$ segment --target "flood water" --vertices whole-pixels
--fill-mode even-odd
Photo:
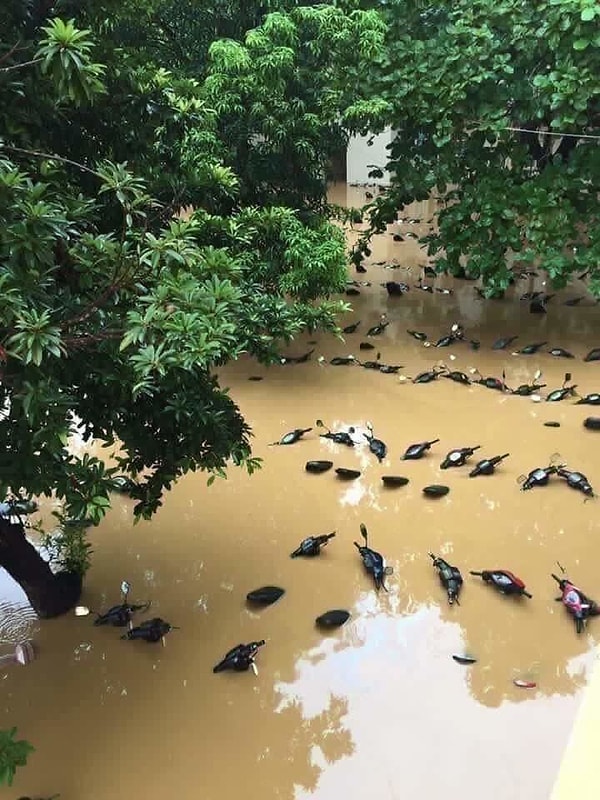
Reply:
[[[168,635],[165,646],[119,640],[120,629],[92,627],[92,618],[69,616],[40,623],[28,611],[20,589],[1,573],[2,639],[34,638],[39,658],[29,666],[3,665],[0,729],[15,726],[37,749],[7,797],[60,795],[61,800],[220,800],[242,796],[247,800],[345,800],[460,797],[464,800],[543,800],[549,796],[600,638],[600,620],[591,620],[584,634],[577,637],[550,576],[562,563],[573,581],[598,600],[598,505],[554,477],[547,486],[522,493],[516,478],[548,463],[554,452],[600,487],[597,434],[583,429],[582,420],[596,411],[591,406],[542,402],[441,379],[424,386],[360,367],[334,367],[317,360],[350,354],[405,366],[399,373],[413,377],[442,359],[456,371],[478,367],[484,376],[505,374],[509,387],[530,381],[540,368],[548,391],[560,387],[567,369],[583,395],[600,390],[600,363],[584,363],[581,356],[600,343],[597,306],[564,307],[563,299],[583,292],[575,285],[550,302],[547,315],[532,315],[517,295],[536,288],[542,279],[520,280],[504,301],[482,301],[469,283],[439,278],[434,285],[456,288],[452,296],[413,290],[401,298],[388,297],[380,282],[399,279],[414,285],[427,258],[412,240],[394,243],[391,232],[425,232],[433,206],[422,202],[404,212],[423,223],[395,226],[376,240],[365,274],[348,277],[368,281],[341,324],[362,323],[344,342],[322,335],[308,363],[264,368],[245,360],[223,369],[220,376],[254,428],[254,454],[264,459],[263,469],[251,477],[236,468],[208,489],[203,475],[189,475],[172,490],[153,521],[132,526],[131,503],[118,496],[103,525],[90,533],[96,553],[81,602],[101,611],[118,602],[121,579],[130,580],[132,601],[152,600],[152,613],[182,628]],[[364,444],[351,449],[319,438],[315,429],[293,447],[268,447],[290,429],[313,426],[318,417],[334,430],[371,425],[390,450],[381,465]],[[494,476],[468,479],[469,466],[441,471],[438,464],[451,448],[482,445],[470,460],[510,452]],[[353,544],[364,521],[372,544],[394,569],[387,592],[376,593]],[[212,668],[235,643],[267,639],[257,658],[258,672],[212,674]],[[469,574],[469,569],[509,569],[524,579],[534,599],[505,597]],[[572,351],[577,360],[491,351],[494,338],[518,333],[517,346],[544,340]],[[439,553],[461,569],[465,580],[459,606],[449,607],[427,552]],[[444,349],[427,348],[406,333],[407,327],[427,332],[434,341],[459,320],[482,347],[475,353],[466,342]],[[291,559],[289,555],[304,537],[334,531],[338,534],[318,559]],[[305,461],[324,458],[363,473],[355,482],[304,472]],[[260,611],[246,608],[245,593],[268,583],[287,590],[277,604]],[[348,609],[353,616],[344,627],[324,636],[314,625],[315,617],[331,608]],[[409,443],[440,438],[422,461],[399,461]],[[364,202],[364,190],[337,186],[333,198],[356,206]],[[449,485],[449,495],[427,500],[421,488],[434,482]],[[383,488],[381,475],[404,475],[411,483],[399,489]],[[380,337],[364,337],[384,311],[391,323]],[[477,663],[464,667],[451,659],[452,653],[475,655]],[[288,349],[294,355],[310,350],[308,335]],[[517,677],[537,682],[536,689],[519,689],[511,682]],[[370,353],[358,351],[361,340],[376,344]],[[383,260],[401,265],[399,270],[372,265]]]

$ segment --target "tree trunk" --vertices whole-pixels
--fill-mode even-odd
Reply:
[[[51,618],[65,613],[76,605],[80,597],[82,589],[82,577],[75,573],[63,572],[53,574],[47,562],[43,560],[32,544],[28,542],[22,524],[11,524],[8,519],[0,518],[0,564],[22,588],[33,608],[40,618]]]

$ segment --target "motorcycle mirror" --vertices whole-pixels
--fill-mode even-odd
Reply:
[[[129,583],[125,579],[121,584],[121,593],[126,596],[128,595],[131,587]]]
[[[393,573],[393,567],[389,566],[386,566],[384,570],[384,574],[387,575],[392,575]]]
[[[256,676],[258,675],[258,670],[256,665],[255,662],[251,662],[251,667],[253,671]]]

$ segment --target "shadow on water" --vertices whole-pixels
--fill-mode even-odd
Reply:
[[[599,365],[580,360],[595,345],[596,308],[549,305],[548,315],[535,316],[511,294],[504,302],[482,301],[469,284],[438,277],[434,285],[456,288],[451,296],[412,290],[401,298],[389,297],[379,284],[389,278],[416,284],[425,256],[413,240],[394,242],[391,233],[379,236],[364,274],[349,277],[370,280],[341,324],[362,320],[358,331],[342,341],[319,337],[313,359],[304,365],[264,368],[243,360],[220,371],[253,428],[255,454],[264,458],[264,468],[252,478],[235,469],[208,490],[204,476],[188,476],[172,490],[154,521],[132,526],[131,503],[117,496],[108,518],[90,535],[96,552],[82,602],[102,611],[116,602],[121,579],[131,581],[133,602],[152,600],[152,613],[182,628],[168,635],[166,647],[119,641],[120,629],[94,628],[90,618],[71,617],[37,623],[18,588],[1,574],[0,637],[13,641],[33,635],[40,656],[30,666],[4,666],[2,728],[15,725],[38,749],[16,779],[14,795],[61,793],[61,800],[143,800],[244,798],[390,800],[406,796],[480,798],[484,785],[487,798],[542,800],[549,794],[600,633],[600,621],[593,620],[580,638],[559,603],[550,574],[559,560],[576,583],[600,600],[597,566],[597,505],[554,478],[548,486],[521,493],[517,477],[547,463],[554,452],[600,486],[599,462],[581,421],[594,410],[567,401],[547,404],[441,379],[423,386],[359,367],[333,367],[316,359],[360,353],[358,344],[384,311],[391,323],[381,336],[370,338],[384,363],[404,365],[399,374],[413,376],[442,360],[465,373],[477,366],[485,376],[506,374],[510,386],[531,381],[539,368],[549,389],[558,388],[568,368],[583,393],[600,391]],[[314,425],[319,417],[333,430],[372,425],[389,450],[381,465],[363,443],[353,449],[320,438],[316,429],[291,447],[267,447],[289,429]],[[449,449],[481,444],[476,458],[511,452],[494,476],[468,479],[468,467],[440,471],[440,462]],[[369,529],[370,543],[393,568],[388,593],[376,594],[353,545],[363,521]],[[233,644],[266,638],[257,660],[259,673],[212,675],[212,667]],[[525,580],[533,600],[504,597],[469,574],[469,569],[510,569]],[[545,340],[573,351],[578,360],[562,361],[542,352],[529,357],[489,349],[496,337],[519,333],[516,345]],[[483,347],[475,353],[466,342],[444,349],[425,348],[406,333],[407,327],[424,331],[435,341],[458,319]],[[459,606],[449,607],[427,551],[441,555],[460,568],[465,580]],[[288,556],[305,536],[333,531],[338,534],[318,559],[292,559]],[[245,593],[264,584],[281,585],[287,592],[276,604],[259,612],[245,607]],[[357,481],[339,481],[333,471],[314,476],[303,471],[306,460],[322,458],[362,472]],[[331,608],[347,608],[353,616],[343,628],[325,636],[313,626],[316,617]],[[421,461],[399,460],[409,443],[440,438]],[[448,484],[451,493],[440,499],[425,499],[421,488],[432,483]],[[392,490],[382,486],[382,475],[406,475],[409,484]],[[361,190],[337,187],[338,200],[361,204]],[[407,216],[430,219],[431,203],[407,209]],[[452,654],[473,654],[478,663],[466,667],[451,660]],[[518,689],[512,682],[515,677],[535,681],[536,689]],[[374,262],[394,260],[408,269],[390,270]],[[294,345],[294,354],[308,349],[307,337]],[[516,294],[531,290],[530,281],[520,281]]]

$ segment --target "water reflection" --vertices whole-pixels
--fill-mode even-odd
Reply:
[[[568,365],[583,392],[599,391],[598,365],[579,360],[594,344],[598,313],[594,307],[549,306],[548,315],[534,316],[510,292],[505,302],[482,302],[469,283],[456,282],[453,296],[412,291],[400,298],[390,298],[379,284],[391,276],[416,283],[426,258],[414,241],[394,242],[391,233],[408,230],[404,224],[377,238],[365,277],[370,279],[342,324],[361,320],[361,327],[344,342],[321,336],[310,363],[265,369],[243,360],[220,373],[254,429],[256,454],[264,458],[264,469],[251,478],[237,470],[208,489],[204,477],[191,475],[174,488],[154,521],[132,526],[130,501],[116,496],[112,513],[91,536],[96,553],[82,602],[97,610],[118,602],[120,580],[129,579],[135,602],[152,599],[152,613],[182,627],[168,636],[166,648],[119,640],[119,630],[93,628],[90,618],[66,618],[38,623],[22,612],[23,594],[2,574],[0,637],[35,635],[40,657],[28,667],[4,667],[2,727],[16,726],[38,749],[15,783],[15,795],[61,793],[61,800],[197,798],[215,800],[233,796],[362,800],[369,795],[384,800],[409,796],[479,798],[547,798],[600,632],[596,619],[581,638],[558,602],[550,575],[558,559],[585,591],[600,598],[596,566],[598,528],[596,506],[557,480],[526,493],[519,490],[517,476],[546,463],[555,451],[599,485],[598,459],[581,424],[590,411],[571,402],[548,404],[443,380],[421,386],[359,367],[333,367],[316,361],[359,352],[358,343],[385,310],[391,323],[373,342],[384,363],[405,365],[400,374],[415,375],[442,360],[465,373],[477,366],[485,376],[506,373],[509,386],[530,382],[538,368],[551,389],[562,384],[565,363],[542,352],[527,358],[489,349],[498,336],[519,333],[517,344],[546,339],[577,354]],[[316,429],[293,447],[267,447],[289,429],[312,426],[321,417],[336,431],[371,423],[390,450],[380,465],[364,443],[351,449],[320,438]],[[468,479],[468,468],[440,471],[439,464],[449,449],[481,443],[481,457],[511,452],[494,476]],[[376,593],[353,545],[364,521],[373,545],[393,568],[388,593]],[[267,638],[258,660],[259,674],[212,675],[212,666],[232,645]],[[504,597],[468,574],[469,569],[510,569],[523,578],[534,597],[531,601]],[[447,556],[465,576],[460,606],[449,607],[427,552]],[[466,342],[433,351],[406,334],[408,328],[426,331],[432,340],[446,333],[458,318],[482,347],[474,352]],[[318,559],[291,559],[288,555],[304,537],[335,530],[338,535]],[[281,585],[287,592],[275,606],[259,611],[245,607],[245,593],[264,584]],[[340,482],[333,471],[313,476],[304,472],[305,461],[322,458],[362,472],[356,482]],[[316,617],[331,608],[347,608],[353,615],[345,627],[324,637],[313,624]],[[420,461],[399,460],[408,444],[436,438],[442,440]],[[409,229],[426,230],[432,204],[423,203],[406,213],[425,222]],[[438,500],[424,498],[423,486],[445,482],[451,493]],[[408,486],[385,489],[382,475],[406,475]],[[472,667],[457,665],[450,655],[468,652],[479,660]],[[535,680],[536,690],[517,689],[514,678]],[[541,284],[542,277],[519,285],[515,296]],[[359,205],[360,190],[343,189],[344,198]],[[391,272],[375,261],[400,263],[402,271]],[[305,352],[309,342],[299,341],[293,353]],[[435,286],[453,286],[449,278],[438,278]],[[561,428],[544,428],[547,420],[560,421]]]
[[[353,753],[322,772],[315,796],[327,799],[342,796],[358,798],[367,789],[389,798],[423,794],[423,787],[435,781],[450,797],[477,796],[484,776],[494,775],[491,797],[546,796],[552,781],[546,761],[557,755],[558,749],[551,741],[542,756],[534,747],[512,748],[510,742],[519,736],[520,728],[531,743],[543,719],[556,713],[562,701],[558,698],[536,699],[512,686],[507,679],[503,706],[495,709],[493,720],[484,706],[468,702],[474,668],[459,666],[447,657],[450,652],[464,652],[465,644],[458,623],[443,624],[436,608],[422,607],[412,615],[398,619],[383,613],[370,618],[358,635],[348,636],[347,646],[340,649],[327,640],[297,662],[295,681],[277,685],[283,707],[301,705],[303,715],[310,718],[326,706],[330,697],[341,694],[349,699],[344,723],[352,733]],[[537,796],[529,788],[528,776],[537,770],[542,790]],[[519,773],[521,794],[515,792],[507,773],[514,769]],[[489,691],[489,668],[482,666],[483,692]],[[474,747],[472,740],[486,730],[486,741]],[[509,750],[512,758],[511,770],[504,769]],[[311,792],[299,791],[296,798],[311,798]]]
[[[15,645],[31,638],[39,629],[37,617],[30,605],[24,592],[15,582],[7,580],[2,582],[2,596],[0,596],[0,645],[8,645],[2,650],[10,650],[10,644]]]

